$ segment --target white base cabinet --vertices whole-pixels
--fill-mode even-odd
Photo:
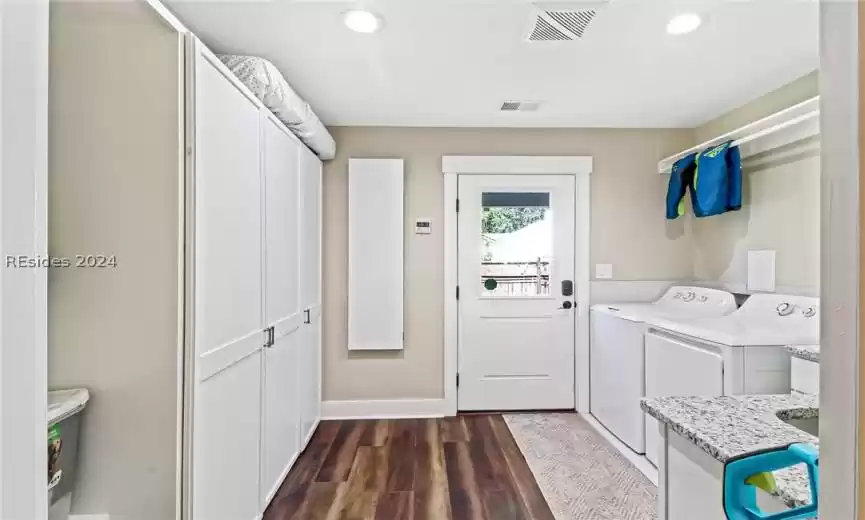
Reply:
[[[791,357],[791,388],[796,391],[814,395],[819,395],[819,382],[820,368],[819,363],[795,357]]]
[[[669,429],[667,425],[661,423],[659,430],[662,441],[658,461],[658,520],[728,520],[723,508],[723,464],[701,450],[691,442]],[[778,513],[788,509],[780,500],[758,489],[758,506],[766,513]]]

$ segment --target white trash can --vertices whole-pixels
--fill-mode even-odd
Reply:
[[[68,520],[76,475],[81,414],[89,399],[89,392],[85,388],[59,391],[48,391],[48,494],[49,520]]]

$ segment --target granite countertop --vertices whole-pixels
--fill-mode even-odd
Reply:
[[[646,413],[669,426],[674,432],[691,441],[703,451],[722,463],[741,455],[802,442],[819,446],[818,438],[784,422],[781,420],[818,418],[817,396],[796,393],[779,395],[706,397],[666,397],[642,400],[641,407]],[[775,477],[778,488],[777,494],[790,508],[805,504],[811,501],[807,472],[801,465],[776,472]]]
[[[820,363],[820,345],[812,345],[810,346],[788,346],[786,347],[793,357],[796,357],[805,360]]]

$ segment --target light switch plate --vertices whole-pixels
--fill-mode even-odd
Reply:
[[[595,275],[596,279],[613,279],[613,264],[596,264],[595,270],[596,271]]]

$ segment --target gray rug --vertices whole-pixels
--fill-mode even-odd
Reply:
[[[556,519],[561,520],[656,520],[656,487],[648,479],[577,414],[555,413],[505,414],[506,421]]]

